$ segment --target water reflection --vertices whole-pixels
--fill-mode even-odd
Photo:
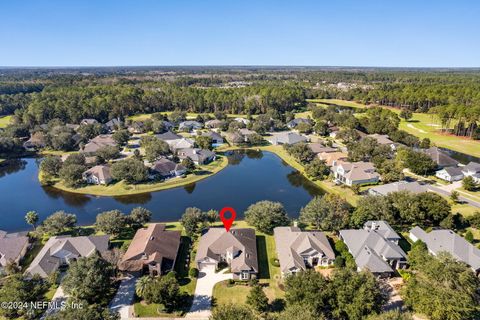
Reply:
[[[42,186],[44,191],[47,196],[53,199],[61,199],[69,206],[80,208],[84,207],[88,202],[90,202],[92,197],[88,195],[66,192],[57,189],[52,187],[46,186]]]
[[[184,190],[189,194],[192,194],[194,191],[196,187],[196,183],[194,182],[189,184],[188,184],[184,186]]]
[[[25,169],[27,163],[25,160],[21,159],[10,159],[12,160],[7,160],[0,164],[0,178],[5,176]]]
[[[127,205],[134,204],[145,204],[151,201],[152,199],[152,194],[150,193],[143,193],[139,194],[136,194],[123,196],[119,196],[113,197],[114,199],[120,203]]]

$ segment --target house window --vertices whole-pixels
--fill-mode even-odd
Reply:
[[[241,274],[241,279],[244,280],[248,280],[249,278],[249,272],[245,271],[244,270]]]

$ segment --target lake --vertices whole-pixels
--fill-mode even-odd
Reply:
[[[38,180],[38,170],[40,159],[29,158],[9,161],[8,165],[0,167],[0,230],[13,231],[26,230],[30,228],[24,221],[25,213],[31,210],[37,211],[41,221],[53,212],[60,210],[76,214],[80,226],[94,223],[97,214],[107,210],[118,209],[126,213],[136,206],[142,206],[152,211],[154,221],[177,221],[187,207],[197,207],[203,210],[215,209],[219,210],[224,206],[234,207],[239,218],[243,217],[243,213],[249,205],[261,200],[269,200],[282,202],[291,217],[297,217],[301,208],[314,196],[323,194],[322,190],[318,188],[273,153],[257,151],[239,151],[228,154],[229,165],[223,170],[213,176],[199,182],[182,187],[150,193],[118,197],[101,197],[64,192],[51,187],[42,187]]]

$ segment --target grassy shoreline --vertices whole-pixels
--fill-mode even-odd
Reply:
[[[138,184],[139,185],[127,185],[122,181],[108,186],[96,185],[90,185],[78,188],[71,188],[66,186],[60,181],[55,182],[51,187],[67,192],[97,196],[122,196],[146,193],[181,187],[203,180],[219,172],[228,166],[228,159],[224,156],[220,156],[217,160],[207,165],[201,166],[197,173],[199,174],[191,174],[184,178],[175,178],[162,182]],[[40,171],[39,174],[39,179],[41,183],[47,184]]]

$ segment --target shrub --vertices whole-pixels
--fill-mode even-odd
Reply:
[[[199,274],[199,270],[196,268],[191,268],[189,271],[189,276],[193,278],[197,278]]]
[[[270,262],[273,266],[277,267],[281,267],[280,266],[279,260],[273,257],[271,259],[270,257]]]

